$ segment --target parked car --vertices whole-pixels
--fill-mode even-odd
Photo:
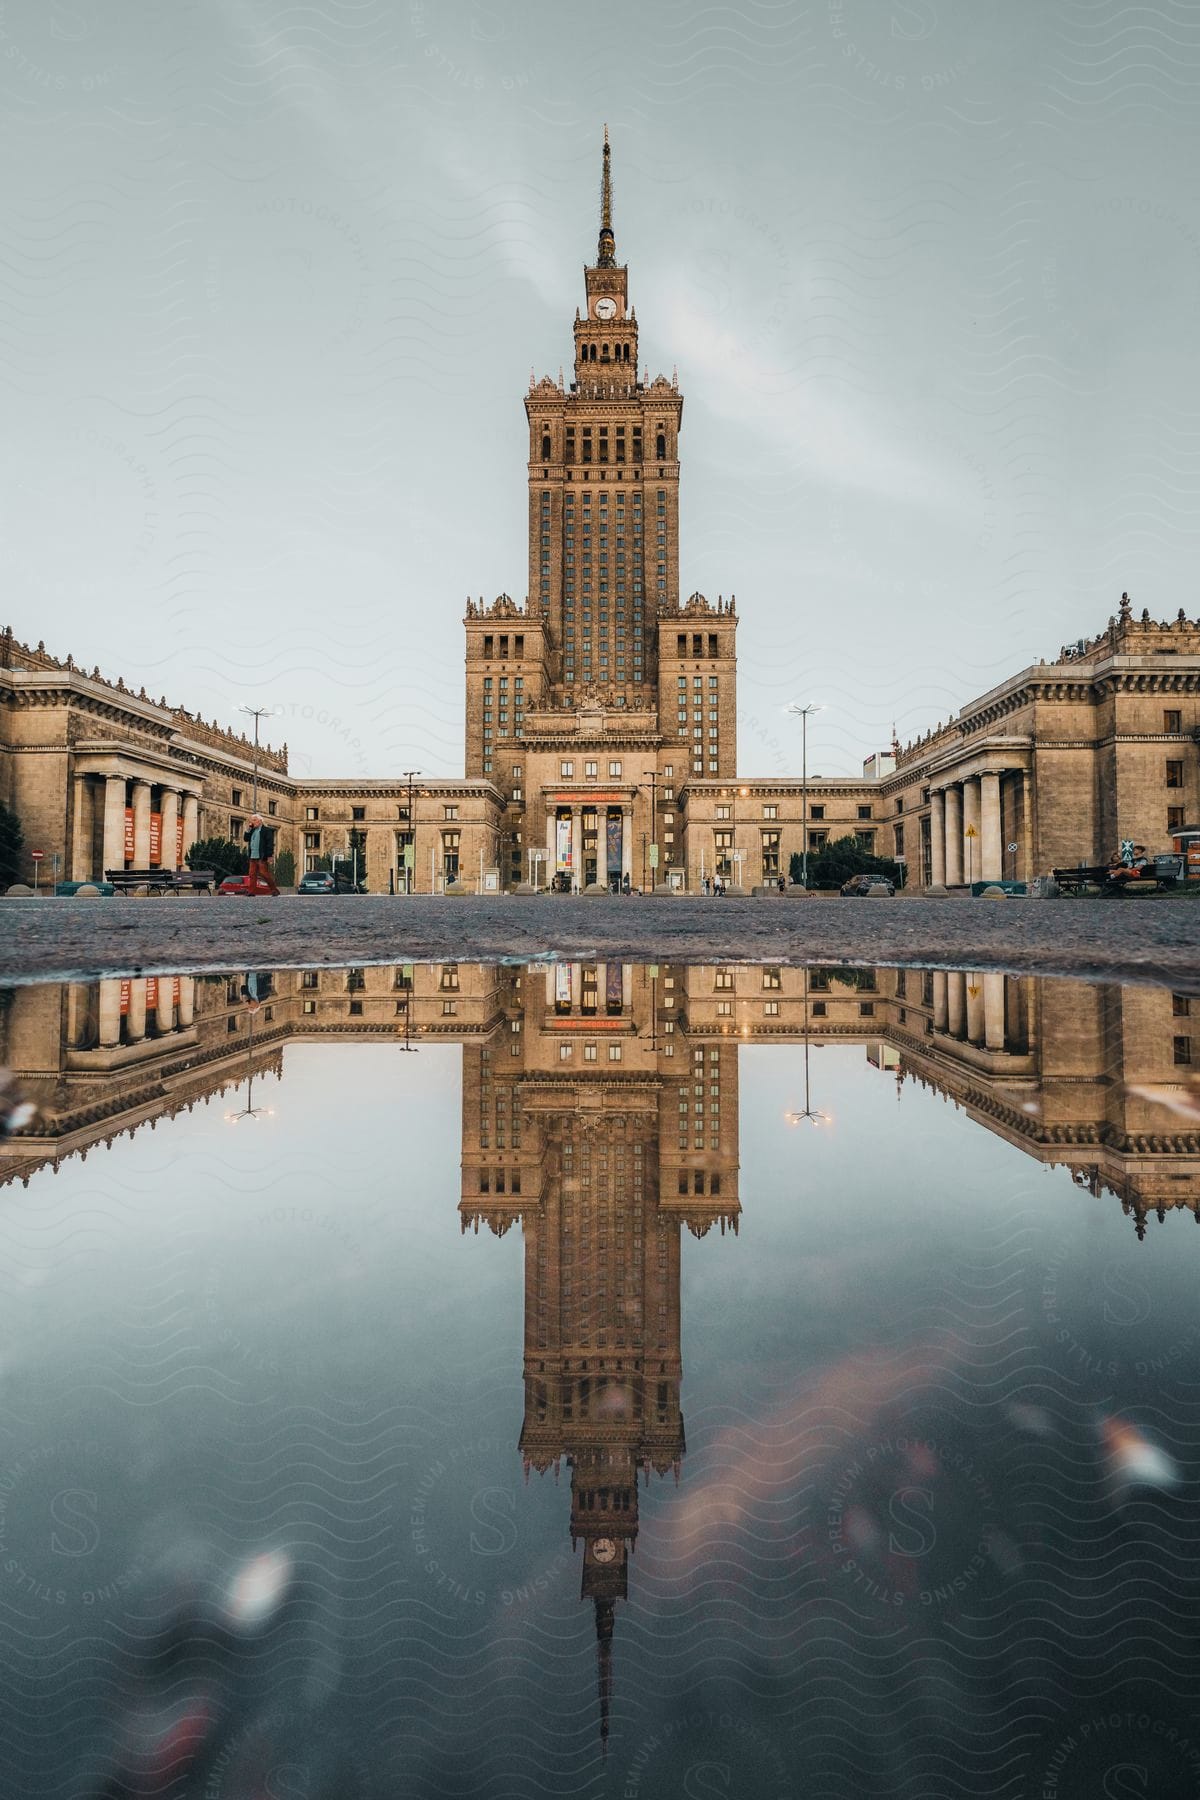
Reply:
[[[349,876],[329,871],[314,870],[304,873],[297,886],[298,895],[313,894],[350,894],[358,891]]]
[[[879,874],[856,874],[842,884],[840,891],[841,895],[851,897],[863,897],[867,895],[872,886],[881,886],[885,888],[888,895],[895,895],[895,884],[891,879]]]

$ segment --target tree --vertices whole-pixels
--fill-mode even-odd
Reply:
[[[248,872],[249,859],[244,847],[227,838],[215,837],[196,840],[187,851],[185,859],[190,869],[213,869],[221,879],[231,876],[241,876]]]
[[[274,873],[277,884],[282,888],[294,886],[296,881],[296,868],[294,855],[291,850],[285,849],[278,854],[274,861]]]
[[[789,881],[794,885],[799,885],[803,878],[803,858],[801,852],[793,851],[789,859]]]
[[[323,852],[316,860],[315,867],[326,872],[338,872],[346,878],[352,878],[356,869],[359,891],[366,891],[366,831],[352,831],[348,833],[346,849]]]
[[[826,844],[818,854],[809,856],[809,883],[820,886],[839,886],[852,876],[858,874],[877,874],[894,882],[898,888],[903,885],[904,871],[902,866],[888,859],[880,858],[864,850],[855,837],[845,836]]]
[[[23,830],[18,816],[6,806],[0,803],[0,890],[20,880],[24,845]]]

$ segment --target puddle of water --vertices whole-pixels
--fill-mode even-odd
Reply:
[[[1154,989],[954,974],[540,963],[264,972],[6,990],[0,998],[0,1058],[37,1116],[0,1142],[0,1626],[8,1671],[0,1718],[14,1793],[245,1800],[552,1792],[596,1797],[1200,1793],[1193,1619],[1200,1589],[1200,1318],[1194,1305],[1200,1230],[1200,1000]]]

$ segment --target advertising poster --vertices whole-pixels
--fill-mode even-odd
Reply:
[[[560,871],[572,871],[572,821],[569,815],[558,815],[556,823],[556,868]]]

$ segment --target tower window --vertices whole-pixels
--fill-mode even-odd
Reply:
[[[656,458],[660,461],[666,460],[666,441],[665,434],[661,432],[656,435]]]
[[[543,433],[542,438],[542,458],[543,462],[549,462],[551,455],[551,438],[549,433]]]

